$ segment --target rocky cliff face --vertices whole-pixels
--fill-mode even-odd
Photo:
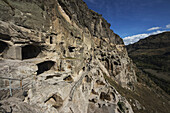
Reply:
[[[1,109],[9,111],[9,105],[14,112],[32,112],[79,113],[119,113],[117,112],[134,113],[130,105],[125,98],[120,95],[112,85],[104,78],[108,77],[116,82],[123,87],[129,89],[134,89],[133,85],[136,81],[136,78],[132,63],[127,53],[121,38],[110,29],[110,24],[102,18],[102,16],[91,10],[87,6],[82,0],[2,0],[0,3],[0,56],[0,77],[16,78],[22,80],[23,89],[25,94],[23,98],[24,104],[21,100],[15,99],[7,106],[5,106],[5,100],[2,101]],[[1,87],[8,87],[8,85],[4,86],[7,82],[7,80],[1,79]],[[21,83],[12,81],[12,87],[18,87]],[[28,109],[25,104],[29,105]]]

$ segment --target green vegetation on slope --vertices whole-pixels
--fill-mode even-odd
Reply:
[[[170,32],[166,32],[159,34],[150,36],[135,43],[127,46],[126,47],[129,55],[138,68],[142,70],[146,74],[159,86],[165,91],[169,94],[170,94]]]
[[[149,79],[147,75],[140,71],[141,70],[136,69],[137,75],[137,77],[138,83],[134,84],[135,88],[135,90],[133,91],[123,88],[119,85],[113,80],[109,77],[105,75],[104,76],[107,82],[111,85],[123,96],[128,100],[132,107],[135,113],[168,113],[170,110],[169,105],[170,107],[170,102],[169,104],[170,99],[169,95],[168,95],[162,90],[150,79]],[[140,104],[141,109],[139,109],[135,104],[137,100]],[[121,105],[120,102],[119,105]]]

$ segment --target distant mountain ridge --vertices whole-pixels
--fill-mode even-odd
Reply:
[[[150,76],[154,81],[156,83],[163,89],[168,93],[170,92],[170,53],[170,32],[168,31],[169,32],[164,32],[156,35],[152,35],[133,44],[127,45],[126,47],[130,57],[132,58],[137,67],[141,69],[150,75]]]

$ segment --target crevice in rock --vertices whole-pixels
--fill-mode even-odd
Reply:
[[[85,71],[85,67],[81,68],[84,70],[82,71]]]
[[[95,98],[91,99],[91,101],[89,98],[89,102],[96,103],[97,103],[97,99],[93,99]]]
[[[72,69],[72,66],[70,65],[67,66],[68,69]]]
[[[109,69],[110,65],[110,61],[106,58],[106,62],[105,63],[106,69]]]
[[[101,108],[101,104],[99,103],[98,102],[98,107]]]
[[[88,75],[86,75],[84,79],[86,81],[84,82],[90,83],[92,81],[91,78],[90,79]]]
[[[72,32],[70,33],[72,37],[73,36],[74,36]]]
[[[74,49],[77,47],[73,47],[69,46],[69,48],[68,46],[69,52],[74,52]]]
[[[111,70],[113,71],[114,70],[113,67],[113,63],[111,63]]]
[[[110,95],[103,92],[101,92],[100,97],[100,99],[104,101],[105,100],[111,101],[111,99]]]
[[[54,95],[48,98],[44,103],[52,105],[52,107],[56,108],[56,109],[60,108],[63,104],[63,101],[61,97],[55,94]]]
[[[97,85],[104,85],[106,84],[102,81],[98,80],[96,81]]]
[[[29,96],[28,95],[28,91],[24,91],[22,95],[25,97]]]
[[[22,44],[29,43],[29,41],[27,42],[12,42],[15,44]]]
[[[55,62],[53,61],[44,61],[44,62],[37,64],[38,68],[37,75],[38,75],[42,73],[49,70],[54,66]]]
[[[38,56],[41,51],[41,48],[39,46],[35,45],[25,45],[27,46],[23,46],[22,49],[22,60],[26,59],[35,58]]]
[[[106,56],[106,54],[102,52],[101,55],[102,57]]]
[[[80,48],[79,52],[82,53],[84,52],[84,47]]]
[[[10,39],[11,41],[11,37],[8,35],[0,33],[0,39],[9,41]]]
[[[118,62],[114,61],[114,65],[119,65]]]
[[[115,95],[112,91],[111,94],[114,100],[116,97]]]
[[[13,12],[15,9],[7,0],[3,0],[12,10]]]
[[[62,80],[69,82],[73,82],[73,77],[72,79],[71,75],[70,75],[66,77]]]
[[[53,39],[51,35],[50,38],[50,44],[53,44]]]
[[[126,108],[124,103],[119,101],[117,104],[121,112],[122,111],[124,113]]]
[[[93,88],[91,92],[91,93],[95,95],[99,95],[98,94]]]
[[[8,49],[8,44],[2,41],[0,41],[0,53],[2,53],[7,47]]]
[[[74,113],[71,107],[70,106],[70,111],[73,113]]]
[[[81,39],[81,37],[79,37],[75,36],[76,39]]]
[[[61,77],[62,74],[55,74],[57,75],[52,75],[46,76],[46,79],[44,80],[51,79],[54,77]]]

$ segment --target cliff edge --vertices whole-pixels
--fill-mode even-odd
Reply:
[[[1,58],[0,63],[0,76],[4,79],[1,79],[1,87],[9,88],[8,82],[9,78],[16,79],[20,81],[13,81],[9,83],[12,87],[20,89],[22,86],[22,91],[16,91],[16,89],[12,92],[13,97],[6,99],[2,99],[9,94],[1,93],[2,102],[1,109],[8,111],[13,110],[13,112],[25,112],[70,113],[119,113],[117,112],[133,113],[131,106],[125,98],[121,96],[113,86],[109,84],[107,77],[123,87],[133,91],[136,80],[135,72],[133,68],[133,64],[129,58],[123,43],[122,39],[111,30],[110,29],[110,24],[99,14],[89,9],[85,3],[81,0],[2,0],[0,3],[0,26],[0,54]],[[7,99],[10,105],[4,104]],[[23,93],[20,97],[19,95]]]

